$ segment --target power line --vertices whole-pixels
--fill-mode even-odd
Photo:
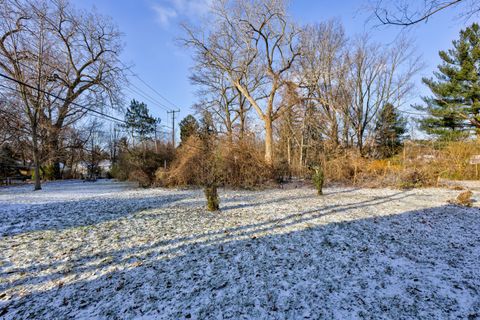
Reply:
[[[89,107],[81,105],[77,103],[72,101],[68,101],[68,100],[59,96],[46,91],[35,87],[24,82],[10,77],[0,72],[0,76],[6,79],[17,83],[24,86],[60,100],[67,102],[69,102],[74,106],[78,108],[92,112],[95,116],[105,120],[115,121],[123,124],[128,126],[128,123],[124,120],[107,114]],[[0,84],[1,87],[18,92],[18,93],[22,93],[21,91],[15,88],[8,87],[4,85]]]
[[[397,109],[398,112],[411,115],[422,116],[426,116],[426,114],[424,114],[413,112],[403,110]]]
[[[142,97],[153,104],[155,106],[157,106],[167,111],[167,112],[171,110],[171,109],[149,95],[144,91],[143,90],[132,83],[128,83],[134,88],[127,87],[124,89],[126,89],[134,95],[137,95]],[[21,65],[27,68],[33,72],[37,72],[36,71],[33,67],[27,65],[27,64],[21,62],[17,62]],[[51,65],[44,63],[48,66],[50,66]]]
[[[154,98],[139,87],[134,84],[130,82],[129,83],[130,87],[126,87],[125,89],[129,91],[134,95],[138,95],[142,97],[150,102],[155,106],[157,106],[167,111],[171,111],[172,109],[161,102]],[[19,64],[27,68],[33,72],[36,72],[35,68],[19,61],[18,62]],[[49,64],[45,62],[42,62],[46,65],[54,69],[57,69],[57,67],[54,67]],[[153,90],[155,90],[145,82],[141,80],[146,85]],[[140,79],[138,75],[134,74],[134,76],[138,77]],[[117,59],[120,62],[124,65],[121,61]],[[129,70],[132,74],[133,74],[131,70]]]
[[[140,92],[142,93],[153,101],[160,105],[161,107],[166,109],[168,111],[173,109],[169,107],[164,104],[151,96],[140,88],[134,84],[130,82],[129,84],[134,88]]]
[[[175,108],[180,108],[172,102],[166,98],[151,86],[147,83],[135,73],[134,73],[131,71],[133,75],[143,83],[154,92],[161,98],[166,101],[166,102],[170,104]]]
[[[125,89],[133,94],[133,95],[137,95],[144,98],[146,100],[150,102],[155,106],[157,106],[163,109],[168,112],[168,111],[172,110],[152,98],[146,94],[141,92],[138,89],[136,90],[130,87],[126,87],[123,89]]]
[[[167,111],[171,110],[166,106],[157,100],[156,100],[150,96],[142,90],[136,86],[134,84],[130,83],[133,87],[137,89],[138,91],[135,90],[131,88],[126,87],[125,89],[126,89],[135,95],[139,95],[143,97],[151,102],[155,105],[160,107]],[[20,62],[17,62],[21,65],[29,69],[34,72],[36,72],[36,70],[32,67]],[[45,64],[53,68],[51,65],[44,63]]]
[[[144,80],[136,73],[131,70],[125,63],[117,58],[117,62],[118,61],[136,78],[151,90],[155,93],[162,99],[177,109],[181,109],[180,108],[164,96],[157,90],[152,86],[150,85]]]
[[[91,108],[86,106],[81,105],[73,101],[70,101],[66,99],[41,89],[35,87],[22,81],[15,79],[6,75],[2,73],[0,73],[0,77],[2,77],[6,79],[29,88],[36,91],[66,102],[70,102],[73,105],[77,107],[91,112],[103,117],[112,121],[115,121],[126,124],[128,123],[121,119],[104,113]],[[17,91],[19,91],[17,89],[9,88]]]
[[[126,87],[127,90],[134,95],[138,95],[142,97],[147,100],[154,105],[167,111],[171,111],[173,109],[161,102],[133,83],[129,82],[130,87]],[[116,60],[122,64],[131,74],[142,82],[142,83],[168,103],[174,106],[178,109],[175,104],[166,98],[162,95],[145,81],[137,74],[131,70],[120,60],[117,57]],[[26,64],[22,62],[18,61],[19,64],[33,72],[36,72],[35,68]],[[42,62],[46,65],[50,67],[55,70],[57,69],[57,66],[53,66],[45,62]]]

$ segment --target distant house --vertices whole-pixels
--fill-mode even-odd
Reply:
[[[112,167],[112,162],[109,160],[103,160],[99,162],[98,167],[100,168],[102,177],[106,177],[107,173],[110,172],[110,171]]]
[[[112,164],[110,160],[102,160],[95,165],[96,167],[94,171],[97,172],[94,174],[98,177],[100,177],[105,178],[110,171],[112,166]],[[81,162],[76,165],[75,170],[76,174],[78,174],[82,177],[88,177],[90,173],[91,163],[85,162]]]
[[[19,161],[14,161],[8,164],[0,163],[0,185],[4,184],[7,185],[18,183],[23,183],[31,177],[32,171],[30,165],[25,165]]]

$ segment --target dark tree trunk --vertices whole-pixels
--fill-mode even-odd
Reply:
[[[41,190],[41,186],[40,167],[40,161],[38,145],[37,127],[33,125],[32,130],[32,139],[33,149],[34,171],[34,178],[35,182],[34,187],[34,191]]]

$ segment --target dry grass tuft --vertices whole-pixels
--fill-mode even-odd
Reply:
[[[447,201],[449,202],[449,203],[461,206],[471,207],[473,203],[472,196],[473,196],[473,192],[469,190],[468,190],[460,193],[456,198],[456,199]]]

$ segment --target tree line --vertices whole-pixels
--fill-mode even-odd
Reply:
[[[194,113],[180,122],[180,145],[175,146],[163,139],[158,120],[152,116],[145,102],[133,100],[127,108],[122,95],[128,69],[119,59],[123,47],[121,33],[110,19],[95,12],[84,12],[63,1],[8,0],[0,3],[0,108],[1,170],[5,172],[21,163],[34,169],[35,189],[39,189],[41,179],[57,179],[71,176],[79,164],[87,165],[89,177],[98,174],[101,160],[109,160],[111,176],[121,179],[133,179],[144,185],[203,185],[215,195],[217,185],[240,187],[257,187],[272,179],[281,181],[295,175],[311,177],[319,187],[329,175],[324,164],[352,153],[362,158],[387,159],[397,154],[408,135],[410,99],[415,96],[413,78],[424,65],[409,38],[400,37],[387,45],[373,42],[367,34],[347,36],[341,23],[336,19],[303,26],[291,17],[285,0],[213,0],[208,25],[183,24],[180,44],[190,50],[193,60],[190,78],[199,98],[193,106]],[[442,62],[433,78],[422,79],[433,93],[412,111],[426,115],[417,121],[423,131],[439,139],[467,139],[475,135],[479,127],[479,26],[475,23],[461,32],[451,49],[439,52]],[[377,6],[377,16],[386,18],[387,10]]]
[[[411,96],[413,87],[412,78],[423,66],[409,39],[403,38],[388,46],[381,45],[370,40],[368,35],[360,35],[350,38],[346,36],[342,25],[337,20],[301,26],[289,16],[285,1],[271,1],[215,1],[208,26],[196,27],[184,24],[185,37],[182,43],[193,50],[195,66],[192,71],[191,82],[198,87],[199,100],[194,107],[201,114],[208,111],[214,119],[218,130],[231,142],[244,139],[245,135],[253,133],[255,127],[261,124],[262,132],[256,136],[264,141],[264,151],[266,164],[273,165],[276,157],[302,168],[318,158],[319,153],[325,151],[332,152],[354,148],[362,155],[374,152],[375,147],[398,144],[405,129],[394,129],[405,124],[399,111]],[[396,137],[383,139],[386,123],[380,123],[392,120],[392,130],[399,133]]]

